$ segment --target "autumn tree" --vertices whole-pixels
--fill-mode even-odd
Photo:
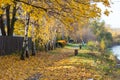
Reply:
[[[96,4],[90,4],[92,3],[88,0],[85,1],[87,2],[83,1],[80,1],[76,0],[78,1],[74,0],[76,1],[60,0],[55,0],[57,1],[49,0],[41,1],[35,0],[37,1],[31,1],[33,0],[29,1],[18,0],[16,1],[23,4],[22,8],[23,7],[24,10],[25,8],[24,12],[25,11],[28,13],[32,12],[34,13],[38,13],[38,11],[40,15],[37,15],[38,19],[42,17],[41,16],[51,17],[52,16],[54,18],[58,19],[63,23],[65,24],[63,25],[67,25],[65,26],[69,28],[67,29],[72,29],[72,25],[70,24],[73,24],[75,22],[80,23],[82,22],[81,19],[86,18],[89,20],[90,18],[94,18],[100,16],[100,10],[101,12],[100,8],[98,8]],[[108,4],[108,1],[106,0],[106,3],[104,0],[103,2],[105,5]],[[30,16],[34,18],[33,19],[36,17],[32,16]]]
[[[12,0],[10,0],[2,1],[4,0],[0,1],[0,10],[1,12],[0,17],[1,21],[0,19],[1,23],[0,26],[3,37],[4,36],[8,35],[9,36],[13,36],[14,28],[14,26],[16,19],[17,6],[17,2]],[[5,30],[5,24],[7,27],[7,33]]]
[[[39,22],[39,19],[43,18],[43,16],[50,18],[52,17],[59,20],[65,25],[67,29],[73,29],[72,23],[73,24],[75,22],[81,24],[79,23],[84,23],[84,18],[88,20],[88,22],[91,18],[100,17],[100,15],[101,9],[97,7],[96,2],[104,2],[102,3],[106,6],[109,6],[109,1],[107,0],[75,0],[8,0],[6,1],[2,1],[0,3],[1,8],[4,9],[3,12],[6,12],[6,19],[5,19],[7,22],[7,35],[9,35],[9,36],[13,35],[15,20],[16,22],[16,16],[19,16],[15,13],[17,13],[17,10],[21,9],[22,15],[23,15],[28,19],[24,19],[24,21],[28,22],[25,24],[26,29],[25,27],[26,32],[25,36],[25,40],[27,40],[28,36],[29,25],[28,24],[32,23],[32,21],[35,26],[34,22],[37,22],[38,26],[42,23]],[[12,18],[10,15],[12,11]],[[1,30],[6,30],[3,28],[1,28]],[[3,2],[5,3],[5,5],[1,5],[3,4]],[[2,31],[3,34],[6,31]],[[20,18],[22,18],[21,15]],[[3,19],[2,16],[1,19]],[[2,25],[1,27],[3,27]],[[27,44],[26,42],[25,44]]]
[[[101,22],[99,20],[93,21],[91,24],[91,28],[94,33],[95,34],[98,41],[99,42],[101,43],[102,40],[102,44],[104,40],[104,42],[106,47],[110,47],[112,43],[113,37],[112,39],[112,34],[110,32],[109,33],[105,27],[105,22],[103,22],[105,21]]]
[[[80,22],[81,18],[93,18],[99,16],[100,16],[100,11],[101,11],[97,6],[95,3],[96,2],[101,2],[98,0],[91,0],[93,1],[88,0],[84,1],[80,0],[81,1],[77,0],[71,1],[65,0],[67,1],[63,0],[55,0],[57,1],[49,0],[45,0],[41,1],[37,0],[11,0],[3,1],[4,0],[0,1],[0,5],[1,9],[0,8],[1,16],[1,20],[3,15],[5,12],[6,17],[5,22],[6,20],[7,31],[7,35],[11,36],[12,35],[13,35],[15,20],[16,22],[16,15],[17,11],[20,6],[24,8],[24,11],[33,11],[34,15],[31,17],[35,16],[34,17],[38,18],[43,15],[40,15],[42,14],[36,16],[35,14],[39,13],[37,12],[48,14],[46,15],[52,16],[60,20],[66,25],[68,26],[72,26],[70,24],[74,22]],[[109,4],[108,0],[101,0],[105,6],[109,6]],[[5,35],[5,31],[2,24],[1,25],[1,30],[3,35]],[[18,4],[22,4],[23,5],[18,5]],[[108,11],[104,12],[107,13],[107,12]],[[3,19],[2,21],[4,22]],[[31,3],[28,3],[29,2]]]

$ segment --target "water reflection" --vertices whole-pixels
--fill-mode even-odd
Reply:
[[[112,47],[113,54],[116,56],[117,56],[117,57],[120,61],[120,46],[116,46]]]

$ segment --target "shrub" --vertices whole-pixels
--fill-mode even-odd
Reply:
[[[62,47],[63,47],[68,43],[64,40],[58,40],[57,42],[57,46]]]
[[[101,51],[105,51],[106,45],[104,40],[102,39],[100,43],[100,49]]]
[[[89,41],[87,44],[88,49],[93,51],[94,50],[98,50],[97,43],[93,41]]]

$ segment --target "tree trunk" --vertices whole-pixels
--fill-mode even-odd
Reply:
[[[2,35],[2,36],[6,36],[5,28],[3,19],[3,15],[1,15],[0,18],[0,27]]]
[[[56,36],[55,36],[53,41],[54,45],[54,50],[56,47]]]
[[[36,47],[35,49],[35,43],[36,42],[32,41],[32,56],[35,56],[36,53],[36,49],[35,51]]]
[[[26,55],[27,58],[29,58],[29,48],[28,48],[28,29],[29,29],[30,15],[29,13],[26,13],[26,26],[25,26],[25,37],[24,37],[24,41],[23,41],[23,48],[22,48],[21,60],[24,60],[25,59],[25,55]],[[25,54],[25,55],[24,54]]]
[[[15,5],[13,9],[12,16],[11,24],[10,35],[13,35],[14,29],[14,25],[16,20],[15,16],[16,17],[17,8],[16,7],[16,2]]]
[[[13,36],[14,29],[14,25],[16,20],[15,16],[16,17],[17,8],[16,7],[16,3],[14,3],[15,6],[13,8],[12,15],[12,19],[10,19],[10,5],[7,5],[6,10],[6,14],[7,26],[7,35],[9,36]]]
[[[11,30],[10,27],[10,6],[9,4],[6,8],[6,14],[7,26],[7,35],[10,36],[11,36],[10,31]]]
[[[34,32],[34,25],[32,25],[32,55],[35,56],[36,51],[35,42],[34,35],[35,37]]]
[[[47,52],[49,49],[49,43],[48,41],[45,45],[45,51]]]

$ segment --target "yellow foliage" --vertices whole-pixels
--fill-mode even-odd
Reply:
[[[0,15],[3,14],[3,11],[4,10],[0,9]]]
[[[46,17],[45,15],[44,18],[43,16],[41,20],[39,19],[38,21],[41,25],[37,27],[35,27],[35,39],[40,41],[40,43],[38,44],[43,45],[45,44],[54,37],[55,33],[53,30],[54,23],[54,19],[52,17],[51,19]]]
[[[110,12],[106,9],[104,12],[105,16],[106,14],[108,17]]]
[[[17,20],[15,23],[14,27],[15,27],[14,31],[15,35],[22,35],[23,37],[25,30],[25,25],[23,21],[21,20]]]
[[[105,41],[102,39],[100,43],[100,47],[102,51],[104,51],[106,47],[105,45]]]
[[[56,42],[62,44],[62,46],[64,46],[68,43],[64,40],[59,40]]]

